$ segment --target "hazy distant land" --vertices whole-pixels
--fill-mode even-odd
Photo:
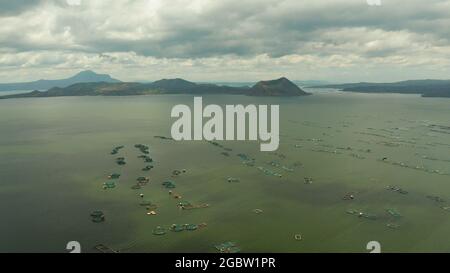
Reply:
[[[0,91],[26,90],[46,90],[50,89],[54,87],[59,87],[63,88],[77,83],[100,82],[104,82],[117,83],[121,81],[115,79],[110,76],[106,74],[98,74],[92,71],[87,71],[83,71],[73,76],[66,79],[50,80],[41,80],[29,82],[15,83],[0,83]]]
[[[336,88],[346,92],[373,93],[390,93],[413,94],[419,94],[423,97],[450,97],[450,80],[411,80],[409,81],[404,81],[392,83],[357,83],[345,84],[329,85],[315,86],[315,88]]]

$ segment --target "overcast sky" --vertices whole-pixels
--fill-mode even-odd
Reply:
[[[109,74],[124,81],[147,80],[180,77],[195,81],[253,81],[284,76],[294,80],[310,80],[315,79],[340,82],[367,81],[391,81],[408,79],[439,78],[450,79],[450,0],[382,0],[382,6],[368,5],[367,0],[131,0],[0,0],[0,82],[12,82],[47,78],[51,79],[67,77],[79,71],[88,69]]]

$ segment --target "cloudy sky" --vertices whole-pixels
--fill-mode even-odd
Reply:
[[[62,78],[86,69],[110,74],[119,79],[128,81],[180,77],[196,81],[252,81],[285,76],[297,80],[325,80],[338,82],[361,81],[391,81],[408,79],[437,78],[450,79],[450,0],[382,0],[381,6],[367,4],[378,2],[374,0],[148,0],[0,0],[0,82],[9,82],[50,78]]]

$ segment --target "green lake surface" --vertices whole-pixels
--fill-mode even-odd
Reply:
[[[83,252],[96,252],[94,246],[101,244],[123,252],[218,252],[213,246],[226,242],[235,242],[243,252],[368,252],[365,247],[369,241],[379,241],[383,252],[450,252],[450,99],[421,98],[414,95],[379,94],[375,95],[334,92],[315,92],[312,96],[293,98],[262,98],[220,95],[203,97],[203,104],[280,104],[280,149],[274,153],[260,152],[259,142],[220,142],[228,151],[204,141],[180,142],[159,139],[153,136],[170,136],[171,123],[170,110],[177,104],[193,104],[193,96],[167,95],[124,97],[79,97],[0,100],[0,252],[67,252],[66,245],[69,241],[80,241]],[[168,229],[172,224],[195,224],[206,223],[206,227],[194,231],[168,232],[160,237],[152,234],[157,225]],[[155,168],[148,173],[141,170],[146,164],[139,158],[140,152],[133,146],[138,143],[149,145]],[[149,216],[145,207],[140,206],[141,194],[157,206],[157,215]],[[195,204],[209,204],[209,208],[182,210],[176,206],[181,200]],[[103,190],[108,175],[116,172],[121,174],[114,189]],[[151,182],[140,190],[131,189],[139,176],[148,176]],[[92,223],[90,213],[96,210],[104,211],[106,222]],[[245,165],[237,154],[245,154],[255,159],[254,167]],[[171,196],[161,183],[171,179],[176,185]],[[117,157],[125,157],[127,164],[121,167],[114,162]],[[111,155],[111,149],[120,145],[126,146],[116,155]],[[281,174],[277,177],[263,172],[258,167]],[[172,170],[187,170],[177,177],[172,177]],[[239,183],[228,183],[228,177],[239,178]],[[295,240],[295,234],[301,234],[302,240]],[[181,195],[183,199],[173,199],[175,194]],[[305,183],[305,178],[312,178],[312,183]],[[387,189],[392,186],[405,192]],[[388,209],[401,215],[389,214]]]

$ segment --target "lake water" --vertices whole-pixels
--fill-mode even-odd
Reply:
[[[313,96],[294,98],[260,98],[241,96],[203,96],[204,104],[280,104],[280,149],[275,153],[261,153],[257,142],[220,142],[230,152],[206,142],[177,142],[159,139],[153,136],[170,136],[170,110],[176,104],[192,104],[192,96],[82,97],[0,100],[0,215],[0,252],[64,252],[68,241],[80,241],[83,252],[96,252],[94,246],[100,244],[125,252],[217,252],[214,245],[230,241],[235,242],[243,252],[367,252],[366,246],[369,241],[379,241],[384,252],[450,252],[450,207],[450,99],[427,99],[409,95],[374,95],[333,92],[316,92]],[[157,225],[168,229],[173,224],[195,224],[206,223],[206,227],[194,231],[172,232],[159,236],[152,234]],[[145,165],[134,146],[137,142],[149,145],[155,168],[146,174],[141,170]],[[149,216],[145,207],[140,206],[140,193],[157,206],[157,215]],[[195,204],[210,204],[208,208],[181,211],[176,205],[182,200]],[[116,172],[122,174],[114,189],[103,190],[107,175]],[[139,191],[131,189],[139,176],[150,176],[150,183]],[[96,210],[104,211],[106,222],[92,223],[90,213]],[[254,166],[246,166],[236,154],[245,154],[256,160]],[[160,183],[171,179],[176,185],[172,195]],[[126,157],[126,166],[118,166],[114,160],[120,156]],[[111,150],[118,145],[126,145],[117,155],[110,155]],[[282,174],[281,178],[263,172],[258,168]],[[183,169],[187,171],[174,178],[171,171]],[[239,178],[239,183],[228,183],[228,177]],[[301,234],[302,240],[295,240],[295,234]],[[173,199],[175,194],[181,195],[183,199]],[[305,183],[305,178],[312,178],[312,183]]]
[[[14,91],[0,91],[0,96],[12,95],[26,93],[34,91],[32,90],[16,90]]]

